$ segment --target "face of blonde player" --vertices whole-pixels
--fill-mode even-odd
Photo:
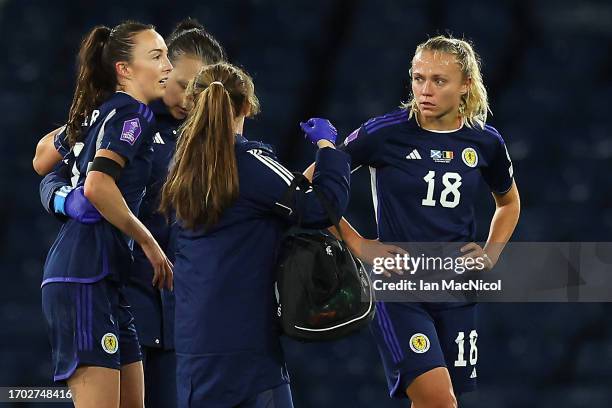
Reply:
[[[423,50],[414,56],[412,64],[412,92],[418,104],[420,122],[438,122],[454,126],[458,123],[459,111],[461,96],[467,92],[469,83],[464,77],[455,56],[444,52],[436,52],[428,50]]]
[[[189,83],[199,72],[205,65],[199,57],[187,54],[177,57],[173,64],[174,69],[169,75],[163,100],[169,111],[174,118],[178,120],[183,120],[187,115],[189,107],[186,98],[186,90]]]
[[[142,102],[147,103],[163,97],[166,87],[166,82],[173,67],[167,56],[167,48],[163,39],[155,30],[145,30],[135,35],[133,39],[134,45],[132,52],[132,60],[126,64],[124,70],[127,81],[126,86],[126,90],[134,97]]]

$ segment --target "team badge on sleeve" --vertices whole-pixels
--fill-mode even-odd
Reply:
[[[473,168],[477,166],[478,162],[478,156],[474,148],[468,147],[463,150],[462,155],[462,159],[465,164],[469,167]]]
[[[410,347],[413,352],[420,354],[424,353],[428,351],[430,347],[430,341],[426,335],[421,333],[416,333],[410,337]]]
[[[122,132],[120,138],[121,141],[125,141],[131,145],[133,145],[140,135],[142,130],[139,120],[139,118],[133,118],[135,119],[126,120],[123,125]]]
[[[102,337],[101,342],[101,344],[104,351],[109,354],[113,354],[117,352],[118,348],[118,340],[115,334],[111,333],[107,333]]]

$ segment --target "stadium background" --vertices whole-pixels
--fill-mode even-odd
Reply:
[[[483,71],[494,115],[488,121],[499,129],[507,141],[524,207],[514,241],[608,241],[612,227],[612,189],[610,185],[612,142],[609,99],[612,95],[612,3],[605,1],[480,1],[406,0],[184,1],[180,2],[107,0],[93,2],[0,0],[0,79],[1,177],[0,226],[2,288],[0,294],[0,386],[48,386],[51,373],[49,348],[41,314],[39,289],[43,262],[59,224],[43,212],[38,199],[38,178],[32,170],[31,160],[38,138],[65,120],[73,87],[75,55],[81,38],[94,24],[114,25],[126,17],[155,24],[164,36],[186,15],[198,18],[225,46],[232,62],[242,65],[253,75],[264,113],[246,125],[245,136],[274,144],[283,163],[299,171],[312,161],[314,149],[299,137],[298,122],[313,115],[331,118],[343,137],[367,119],[391,110],[408,96],[408,68],[415,46],[429,35],[447,32],[473,40],[483,60]],[[486,304],[481,307],[478,347],[480,392],[461,400],[466,407],[612,407],[612,307],[606,304],[530,304]],[[285,341],[296,407],[405,407],[387,398],[382,368],[373,342],[367,332],[332,344],[301,344]],[[367,170],[355,173],[349,219],[370,237],[375,233]],[[483,188],[482,204],[478,212],[480,237],[484,239],[494,204]]]

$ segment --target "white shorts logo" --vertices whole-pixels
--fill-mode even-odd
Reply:
[[[118,341],[116,335],[112,333],[107,333],[102,337],[101,342],[101,344],[104,351],[109,354],[113,354],[117,352],[118,348]]]
[[[430,347],[430,341],[426,335],[421,333],[415,333],[410,339],[410,347],[413,352],[420,354],[424,353],[428,351]]]

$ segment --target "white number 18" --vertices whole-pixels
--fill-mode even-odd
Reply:
[[[446,208],[454,208],[460,203],[460,193],[459,188],[462,184],[461,180],[462,180],[461,176],[457,173],[453,172],[446,172],[442,178],[442,182],[445,187],[440,196],[440,204]],[[429,171],[423,179],[427,182],[428,185],[426,198],[422,200],[422,206],[435,206],[436,202],[433,198],[434,194],[435,180],[435,171]],[[452,200],[448,200],[448,196],[452,194]]]

